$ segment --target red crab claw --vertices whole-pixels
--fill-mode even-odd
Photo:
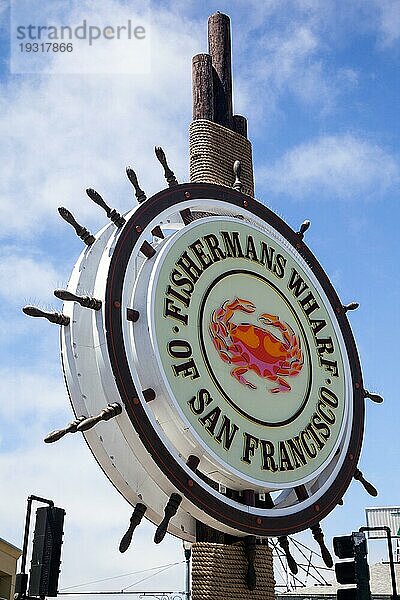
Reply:
[[[259,316],[259,320],[265,323],[265,324],[273,326],[279,328],[281,331],[285,332],[289,330],[292,331],[290,327],[287,324],[280,322],[279,317],[271,314],[264,313]]]
[[[239,298],[235,298],[230,305],[231,310],[240,310],[247,313],[253,313],[256,309],[255,305],[251,302],[247,300]]]

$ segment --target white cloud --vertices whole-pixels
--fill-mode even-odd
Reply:
[[[272,165],[260,169],[259,180],[266,188],[277,194],[285,193],[295,198],[320,198],[349,199],[353,198],[362,199],[380,198],[381,194],[398,184],[400,176],[399,162],[377,145],[348,134],[349,135],[324,136],[292,148]]]
[[[336,109],[339,99],[358,85],[358,73],[350,67],[338,67],[329,60],[329,41],[324,39],[319,21],[315,22],[315,15],[306,13],[302,16],[293,17],[284,21],[284,25],[267,31],[261,36],[248,36],[242,43],[242,48],[251,53],[251,58],[248,62],[251,68],[242,65],[242,77],[237,86],[237,98],[243,112],[249,116],[253,122],[261,119],[274,120],[278,114],[282,119],[281,98],[288,94],[304,107],[311,107],[317,116],[327,115]],[[256,100],[253,93],[255,87],[258,91]]]
[[[155,546],[153,542],[154,526],[144,520],[136,532],[131,548],[122,556],[118,550],[119,541],[128,527],[132,508],[116,491],[101,471],[80,434],[70,435],[51,445],[44,444],[43,439],[47,433],[68,423],[73,418],[60,372],[52,375],[53,363],[50,353],[45,353],[40,366],[23,368],[17,365],[0,368],[0,418],[1,428],[0,451],[0,479],[1,483],[0,506],[1,536],[21,548],[27,496],[32,494],[51,499],[66,510],[65,526],[60,587],[136,571],[174,562],[183,559],[180,541],[168,535],[162,544]],[[182,589],[183,567],[179,566],[141,584],[140,589]],[[84,589],[118,589],[118,586],[129,585],[142,577],[138,575],[116,580]]]
[[[0,397],[2,401],[0,405],[0,415],[3,424],[7,422],[13,422],[13,426],[27,426],[21,421],[28,415],[35,414],[35,422],[39,419],[48,423],[54,414],[64,410],[67,405],[67,394],[63,384],[61,376],[52,376],[42,372],[26,368],[1,367],[0,372]]]
[[[60,588],[148,568],[157,565],[169,564],[183,557],[181,542],[169,536],[158,547],[153,543],[154,527],[144,520],[135,533],[131,548],[122,556],[118,550],[119,541],[128,527],[131,508],[115,491],[97,465],[80,436],[70,436],[51,446],[36,443],[31,433],[31,444],[23,450],[0,454],[0,478],[2,482],[2,492],[0,496],[0,519],[2,536],[21,548],[27,496],[32,494],[51,499],[66,510]],[[161,589],[182,589],[183,570],[183,566],[165,572],[161,579],[144,582],[140,589],[152,589],[158,584]],[[92,586],[88,589],[120,589],[122,583],[118,580]],[[138,575],[122,580],[125,586],[138,579]]]
[[[400,39],[400,8],[398,0],[375,0],[376,8],[378,12],[378,28],[381,38],[382,45],[385,47],[390,47]]]
[[[163,145],[172,167],[181,181],[187,179],[187,127],[190,120],[191,90],[190,60],[201,46],[196,25],[174,13],[159,9],[153,13],[151,40],[153,59],[150,75],[26,76],[9,84],[0,100],[1,119],[0,135],[4,142],[0,155],[4,175],[0,183],[0,219],[7,224],[8,235],[28,236],[41,231],[58,218],[56,207],[67,204],[82,224],[95,230],[104,220],[104,214],[87,199],[84,190],[88,185],[97,188],[109,203],[121,210],[127,210],[133,203],[132,189],[124,174],[125,165],[132,163],[136,167],[141,184],[148,193],[153,193],[165,185],[161,168],[154,156],[153,145]],[[102,4],[87,3],[81,10],[87,19],[101,10],[122,22],[132,16],[131,9],[119,1],[105,0]],[[111,52],[104,57],[103,69],[112,73],[115,57]]]
[[[24,253],[22,249],[4,247],[0,249],[0,296],[7,301],[15,303],[22,302],[29,297],[45,298],[55,287],[60,278],[59,274],[53,266],[47,261],[42,258],[34,258]]]
[[[9,358],[8,349],[12,348],[16,351],[15,360],[19,365],[21,360],[17,346],[20,341],[26,348],[26,340],[39,342],[43,351],[54,351],[53,344],[55,332],[50,325],[42,320],[33,319],[22,314],[21,310],[24,305],[33,305],[49,311],[60,310],[62,304],[53,296],[53,289],[65,287],[68,276],[64,269],[64,265],[60,265],[58,271],[52,263],[32,246],[3,245],[0,249],[0,332],[1,354],[3,361]]]

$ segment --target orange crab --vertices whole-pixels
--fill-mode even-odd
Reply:
[[[284,378],[298,375],[303,365],[303,355],[299,341],[291,327],[286,323],[280,321],[279,317],[264,313],[259,316],[259,320],[280,330],[282,339],[279,338],[270,331],[261,327],[246,323],[234,324],[231,319],[236,311],[241,311],[247,313],[253,313],[256,308],[254,304],[247,300],[237,298],[232,301],[227,301],[219,308],[212,312],[209,330],[215,347],[224,362],[235,365],[230,374],[244,385],[256,390],[255,385],[247,380],[244,376],[247,371],[251,370],[261,377],[277,383],[277,386],[271,389],[271,393],[288,392],[292,389]]]

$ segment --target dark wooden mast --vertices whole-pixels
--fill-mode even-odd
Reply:
[[[192,66],[193,92],[193,120],[204,119],[217,123],[247,138],[247,121],[245,117],[233,114],[232,73],[231,50],[230,19],[227,15],[217,12],[208,18],[208,54],[198,54],[193,57]]]

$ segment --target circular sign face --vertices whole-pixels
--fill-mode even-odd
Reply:
[[[333,312],[321,287],[306,263],[271,228],[264,230],[234,218],[218,217],[196,221],[169,239],[160,250],[149,278],[140,282],[148,291],[148,313],[151,343],[160,371],[160,381],[179,418],[194,431],[203,448],[241,479],[274,488],[309,481],[333,458],[345,428],[350,403],[347,397],[346,380],[349,370],[342,337]]]
[[[168,526],[170,532],[185,539],[194,540],[197,520],[232,535],[282,536],[314,526],[339,503],[355,472],[362,442],[364,413],[363,383],[357,352],[345,311],[325,273],[300,236],[264,205],[234,190],[212,184],[182,184],[158,193],[125,215],[124,226],[107,225],[76,263],[67,291],[101,300],[92,311],[76,302],[63,307],[71,325],[62,329],[62,354],[65,376],[78,424],[86,416],[111,414],[103,409],[109,404],[116,415],[85,433],[86,440],[103,470],[121,493],[158,525],[173,506],[176,513]]]

